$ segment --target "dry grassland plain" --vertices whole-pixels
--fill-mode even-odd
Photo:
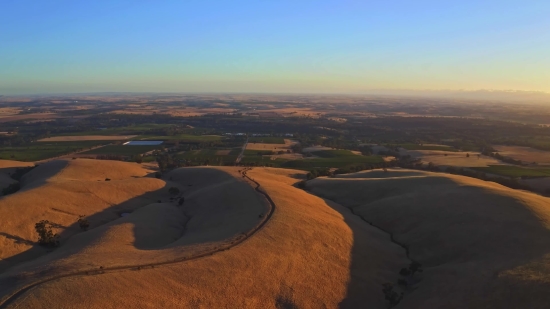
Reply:
[[[161,266],[108,271],[109,266],[148,261],[152,263],[183,256],[218,246],[240,237],[266,215],[269,206],[263,196],[254,191],[253,186],[240,177],[238,167],[177,169],[165,176],[174,179],[165,185],[180,187],[186,199],[182,208],[168,202],[143,206],[124,218],[104,218],[101,224],[94,220],[89,231],[77,232],[53,252],[33,261],[17,265],[0,274],[1,301],[18,288],[37,278],[76,270],[105,267],[104,274],[62,278],[38,285],[26,291],[6,306],[10,308],[60,308],[83,304],[90,308],[333,308],[355,308],[367,304],[375,309],[387,306],[380,288],[382,283],[396,281],[398,269],[408,263],[403,249],[390,241],[389,235],[367,224],[338,204],[325,201],[291,186],[305,176],[303,171],[257,168],[247,173],[272,199],[276,206],[272,215],[263,227],[243,242],[230,249],[189,261]],[[36,171],[28,179],[36,178],[38,172],[47,183],[29,184],[34,188],[14,195],[24,196],[51,182],[72,179],[86,171],[71,165],[53,171]],[[34,240],[32,233],[26,234],[26,223],[10,226],[9,231],[26,240]],[[80,209],[63,208],[64,213],[78,213],[89,205],[80,205]],[[55,220],[61,220],[61,212],[51,212],[46,205],[38,204],[49,215],[60,214]],[[145,185],[164,188],[162,180],[146,178],[159,183]],[[118,181],[125,182],[126,178],[100,184],[110,185]],[[114,190],[105,194],[117,195]],[[34,216],[29,223],[42,216]]]
[[[117,136],[95,135],[84,135],[82,136],[60,136],[45,138],[38,140],[40,142],[58,142],[81,141],[100,141],[121,140],[125,140],[133,138],[138,135]]]
[[[529,163],[536,162],[539,164],[550,165],[550,152],[536,149],[528,147],[512,146],[506,146],[498,145],[493,147],[502,155],[506,157],[510,157],[516,160],[520,160]]]
[[[408,245],[411,258],[423,264],[425,269],[421,281],[414,290],[406,293],[400,308],[546,308],[550,300],[550,248],[550,199],[533,193],[510,189],[498,184],[461,176],[412,170],[390,169],[389,172],[375,171],[344,175],[337,178],[318,178],[307,182],[307,189],[314,193],[347,206],[376,225],[392,233],[396,241]]]

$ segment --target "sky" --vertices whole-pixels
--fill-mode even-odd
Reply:
[[[488,89],[550,92],[550,1],[466,0],[459,1],[389,0],[378,1],[338,0],[299,0],[213,1],[209,0],[163,1],[88,1],[33,1],[3,1],[0,6],[0,95],[58,93],[111,92],[216,92],[291,93],[360,93],[376,90],[467,90]]]

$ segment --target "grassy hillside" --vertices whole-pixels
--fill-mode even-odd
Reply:
[[[376,171],[344,175],[333,178],[319,178],[307,182],[307,190],[352,208],[354,212],[393,234],[395,240],[408,246],[411,257],[425,266],[421,282],[404,299],[402,308],[441,308],[445,307],[492,308],[544,308],[550,300],[547,290],[550,279],[550,263],[547,257],[550,240],[550,199],[531,193],[510,189],[497,184],[466,177],[435,173],[395,169],[388,172]]]
[[[78,232],[51,253],[20,268],[14,268],[0,274],[0,301],[13,290],[37,279],[74,270],[91,269],[99,270],[96,275],[63,278],[38,285],[22,294],[7,307],[71,307],[76,303],[85,303],[89,308],[122,307],[151,307],[178,308],[197,307],[220,308],[316,308],[355,307],[368,304],[378,308],[386,305],[380,289],[382,283],[396,280],[396,269],[407,264],[403,249],[390,242],[388,235],[364,223],[341,206],[324,201],[292,186],[305,173],[293,170],[255,169],[249,173],[271,197],[276,206],[266,225],[237,246],[185,262],[162,266],[133,268],[122,271],[109,271],[109,267],[138,263],[153,263],[180,258],[231,244],[245,235],[250,228],[268,215],[267,202],[239,174],[240,167],[226,168],[181,168],[166,175],[166,186],[178,186],[186,198],[182,208],[163,197],[164,188],[160,189],[158,197],[163,203],[153,203],[135,210],[129,216],[109,221],[94,221],[93,228],[86,232]],[[36,173],[30,177],[47,176],[46,181],[63,181],[66,174],[55,168],[52,173]],[[13,277],[25,270],[25,277],[14,281]],[[110,185],[127,180],[120,180],[100,183]],[[78,170],[69,166],[75,172],[68,175],[73,178]],[[97,171],[92,175],[103,177]],[[23,199],[27,193],[18,193]]]

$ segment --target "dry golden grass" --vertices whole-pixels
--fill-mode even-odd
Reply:
[[[14,265],[22,261],[42,255],[46,251],[32,245],[38,239],[33,225],[40,220],[50,220],[59,226],[55,231],[61,234],[61,241],[65,241],[79,231],[73,226],[77,220],[79,215],[88,215],[92,224],[97,224],[118,217],[115,211],[106,211],[116,204],[130,210],[151,202],[156,196],[146,197],[144,193],[156,191],[164,187],[165,182],[154,178],[144,178],[150,171],[143,169],[139,164],[110,161],[101,161],[81,159],[68,161],[62,160],[54,161],[42,164],[23,176],[21,182],[22,188],[19,192],[0,198],[0,217],[3,221],[0,230],[0,270]],[[108,177],[112,181],[104,181]]]
[[[427,164],[430,162],[438,166],[472,167],[486,167],[490,165],[502,165],[502,162],[492,157],[482,155],[478,152],[454,152],[449,151],[427,150],[402,150],[401,153],[410,155],[414,158],[419,158],[423,163]],[[471,156],[466,156],[467,153]]]
[[[550,300],[550,261],[548,257],[550,238],[550,199],[532,193],[510,189],[494,183],[461,176],[409,170],[393,169],[386,173],[382,171],[363,172],[335,178],[319,178],[308,182],[306,187],[314,193],[336,201],[349,207],[377,225],[393,233],[395,239],[409,246],[411,257],[424,265],[425,269],[422,280],[405,298],[400,307],[405,308],[546,308]]]
[[[512,146],[507,146],[499,145],[494,147],[502,156],[509,157],[529,163],[536,162],[539,164],[550,164],[550,152],[536,149],[528,147]]]
[[[60,136],[45,138],[38,140],[40,142],[55,142],[76,141],[100,141],[121,140],[125,140],[133,138],[138,135],[116,136],[94,135],[86,135],[82,136]]]
[[[291,146],[297,143],[297,142],[292,140],[286,139],[284,139],[285,143],[286,144],[277,144],[261,143],[257,143],[249,142],[247,145],[246,149],[249,150],[260,150],[281,151],[285,151],[291,149]]]
[[[56,118],[60,118],[60,116],[54,113],[30,113],[28,114],[22,114],[12,115],[4,117],[0,117],[0,122],[6,122],[24,120],[47,120]]]
[[[257,168],[249,172],[250,177],[259,182],[276,204],[275,212],[264,227],[240,244],[228,250],[198,259],[160,267],[109,272],[102,275],[65,278],[38,285],[22,295],[7,307],[33,308],[72,307],[76,304],[85,304],[89,308],[321,308],[371,306],[379,309],[386,305],[380,287],[383,282],[397,280],[397,270],[407,263],[403,249],[390,242],[388,235],[366,224],[341,206],[326,202],[292,186],[305,173],[300,171]],[[144,207],[129,216],[77,235],[41,261],[37,259],[35,267],[19,267],[19,271],[63,272],[68,268],[79,268],[118,265],[136,260],[157,261],[181,256],[208,247],[214,247],[254,225],[267,210],[265,200],[238,176],[238,168],[185,168],[174,171],[167,176],[173,179],[172,184],[180,186],[186,197],[185,216],[171,203],[156,204]],[[178,238],[182,223],[188,218],[183,236]],[[0,278],[0,287],[6,278],[4,273]],[[27,273],[26,278],[32,278],[33,274]]]

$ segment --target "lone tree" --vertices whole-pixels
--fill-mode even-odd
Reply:
[[[384,284],[383,285],[383,291],[385,298],[388,302],[389,304],[389,308],[391,308],[395,306],[402,300],[404,293],[399,294],[393,290],[393,285],[390,283],[386,283]]]
[[[411,262],[408,268],[402,268],[400,272],[400,275],[405,276],[414,276],[415,273],[423,271],[422,266],[420,263],[414,261],[412,262]]]
[[[173,187],[169,188],[168,192],[172,195],[176,195],[180,193],[180,190],[176,187]]]
[[[80,227],[83,231],[87,231],[90,225],[88,220],[83,217],[85,217],[84,215],[80,215],[78,221],[77,221]]]
[[[58,240],[59,236],[57,234],[53,233],[52,228],[53,224],[47,220],[43,220],[35,224],[35,229],[38,234],[39,238],[38,243],[43,246],[50,247],[56,247],[60,244]]]

